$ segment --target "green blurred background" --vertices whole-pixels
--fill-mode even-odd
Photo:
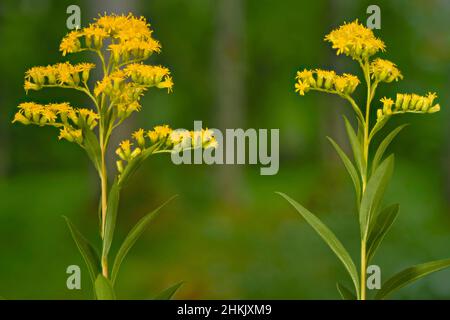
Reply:
[[[367,5],[374,4],[381,6],[382,28],[375,33],[388,44],[385,57],[397,63],[406,78],[402,82],[381,86],[379,95],[393,96],[396,92],[438,93],[442,112],[427,116],[406,116],[394,118],[389,127],[405,122],[411,123],[390,148],[396,155],[396,170],[385,202],[400,202],[400,215],[373,262],[381,266],[383,279],[409,265],[450,256],[450,148],[449,131],[450,37],[449,28],[450,2],[443,0],[350,1],[338,0],[299,1],[237,0],[141,0],[115,1],[35,0],[1,0],[0,7],[0,216],[0,295],[8,299],[71,299],[92,298],[92,291],[88,273],[61,216],[68,215],[90,240],[98,244],[97,227],[98,182],[87,158],[77,145],[58,140],[55,129],[10,124],[17,105],[26,100],[41,102],[71,101],[75,105],[88,104],[80,94],[55,89],[31,92],[27,98],[23,89],[23,73],[31,67],[65,61],[58,51],[60,39],[66,34],[66,8],[72,4],[80,5],[84,27],[100,12],[143,14],[152,24],[155,38],[161,41],[164,51],[149,62],[166,65],[171,69],[175,84],[173,94],[152,90],[144,98],[142,111],[131,118],[114,139],[114,143],[139,127],[149,128],[166,122],[175,128],[192,128],[194,120],[202,120],[205,126],[221,128],[280,128],[280,170],[276,176],[259,176],[259,166],[239,166],[173,165],[168,156],[158,156],[147,161],[122,194],[114,249],[138,219],[176,193],[179,197],[163,209],[163,213],[129,253],[117,281],[118,298],[146,299],[179,280],[186,281],[176,297],[194,299],[337,299],[336,279],[351,285],[344,269],[325,244],[291,207],[273,191],[283,191],[306,206],[332,228],[354,257],[358,255],[358,234],[351,181],[324,136],[329,135],[346,145],[341,114],[351,115],[345,103],[337,98],[312,93],[300,98],[293,90],[295,73],[298,69],[319,67],[359,73],[354,63],[345,57],[337,57],[323,38],[332,28],[357,18],[365,24]],[[450,269],[433,275],[396,293],[392,298],[450,298]],[[66,289],[66,267],[73,264],[82,267],[82,291]],[[357,98],[364,98],[362,86],[357,91]]]

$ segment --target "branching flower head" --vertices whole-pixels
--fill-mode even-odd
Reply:
[[[366,28],[356,20],[353,22],[344,24],[335,30],[326,35],[325,40],[332,43],[332,48],[337,50],[337,55],[344,54],[351,57],[355,60],[361,60],[372,56],[379,51],[385,51],[385,45],[383,41],[375,37],[372,30]]]

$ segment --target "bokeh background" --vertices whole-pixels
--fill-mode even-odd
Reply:
[[[336,0],[299,1],[237,0],[131,0],[123,1],[27,0],[0,0],[0,210],[0,295],[8,299],[75,299],[92,298],[92,289],[87,271],[61,216],[67,214],[91,241],[98,244],[97,225],[98,183],[86,155],[76,145],[58,140],[55,129],[10,124],[17,105],[24,101],[72,101],[76,106],[89,103],[79,94],[56,89],[32,92],[26,97],[23,88],[23,73],[32,66],[49,64],[67,60],[58,53],[59,40],[66,34],[66,8],[72,4],[80,5],[84,27],[100,12],[133,13],[146,16],[163,46],[162,54],[152,57],[151,62],[168,66],[173,74],[175,85],[172,95],[152,89],[144,98],[142,111],[131,118],[114,139],[114,143],[139,127],[149,128],[165,122],[176,128],[192,128],[194,120],[202,120],[206,126],[220,128],[280,128],[280,170],[276,176],[260,176],[258,166],[239,166],[173,165],[168,156],[159,156],[147,161],[125,190],[121,199],[115,247],[139,218],[176,193],[179,197],[163,209],[163,213],[132,249],[122,267],[117,283],[118,298],[146,299],[180,280],[186,281],[176,297],[198,299],[337,299],[336,280],[351,284],[340,263],[322,241],[290,205],[273,192],[283,191],[306,206],[332,228],[354,257],[358,254],[358,233],[351,180],[324,136],[330,135],[346,146],[341,114],[351,115],[345,103],[337,98],[313,93],[301,98],[292,90],[297,69],[321,67],[359,73],[354,63],[345,57],[337,57],[322,37],[344,21],[367,21],[367,5],[378,4],[382,11],[382,29],[375,32],[387,43],[387,58],[397,63],[406,78],[402,82],[381,86],[379,95],[393,96],[396,92],[438,93],[442,111],[433,115],[396,117],[389,127],[405,122],[411,123],[390,148],[396,155],[396,170],[387,195],[386,203],[400,202],[400,215],[373,262],[381,266],[383,279],[410,265],[450,256],[450,134],[449,130],[450,38],[449,26],[450,2],[443,0],[352,1]],[[392,298],[450,298],[450,269],[433,275],[396,293]],[[82,267],[82,290],[69,291],[66,287],[66,267],[72,263]],[[364,98],[362,86],[357,91],[357,98]]]

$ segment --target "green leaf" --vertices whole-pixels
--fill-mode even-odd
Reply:
[[[394,163],[394,156],[392,155],[385,159],[370,178],[361,201],[360,214],[360,225],[362,238],[367,239],[369,228],[370,230],[370,225],[375,216],[393,171]]]
[[[98,172],[101,175],[101,151],[99,142],[97,137],[92,130],[90,130],[85,122],[82,117],[79,117],[79,125],[82,129],[83,135],[83,146]]]
[[[407,268],[393,276],[384,283],[381,288],[376,295],[374,299],[385,299],[388,295],[397,290],[427,275],[441,270],[450,266],[450,259],[444,259],[421,264],[417,265]]]
[[[357,203],[361,202],[360,201],[361,193],[361,188],[360,179],[358,173],[353,164],[346,154],[333,139],[329,137],[327,137],[328,139],[336,150],[348,172],[353,182],[355,188],[356,194]]]
[[[391,116],[384,116],[381,120],[377,120],[376,124],[375,125],[370,133],[369,138],[369,140],[372,140],[378,131],[380,131],[388,121],[390,117]]]
[[[92,282],[93,284],[96,280],[96,276],[101,270],[100,260],[96,251],[90,243],[86,239],[77,229],[67,217],[63,216],[69,228],[73,238],[87,266]]]
[[[110,280],[106,278],[101,274],[99,274],[96,279],[95,282],[95,289],[96,295],[98,300],[116,300],[116,298],[114,290]]]
[[[121,264],[128,252],[137,240],[155,218],[158,216],[159,210],[177,196],[174,196],[153,211],[149,213],[142,218],[137,223],[128,234],[119,249],[115,258],[112,270],[112,277],[111,275],[112,283],[114,284]]]
[[[395,204],[384,208],[376,218],[372,228],[370,229],[367,245],[367,259],[368,263],[370,262],[382,241],[394,222],[398,214],[399,208],[399,204]]]
[[[349,254],[345,248],[330,229],[324,224],[313,214],[294,200],[285,194],[280,192],[275,192],[287,200],[303,217],[313,228],[321,237],[328,245],[344,265],[352,280],[359,297],[359,282],[357,270],[353,261]]]
[[[116,180],[111,187],[109,192],[107,205],[105,225],[103,244],[102,256],[107,257],[112,243],[116,221],[120,195],[120,188]]]
[[[365,170],[365,164],[364,164],[362,148],[357,136],[353,128],[346,117],[344,116],[345,125],[347,133],[353,153],[355,161],[360,172],[363,174]]]
[[[339,282],[335,284],[340,295],[343,300],[357,300],[355,295],[346,287],[340,283]]]
[[[397,135],[407,124],[398,127],[388,134],[385,139],[381,142],[377,150],[373,159],[372,166],[372,172],[374,172],[378,166],[381,161],[385,151],[389,145],[392,141]]]
[[[170,287],[164,290],[155,297],[154,300],[170,300],[172,297],[183,284],[185,282],[181,281]]]

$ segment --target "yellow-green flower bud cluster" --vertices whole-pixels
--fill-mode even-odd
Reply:
[[[302,95],[311,90],[315,89],[343,95],[349,95],[353,93],[360,82],[356,76],[349,74],[337,75],[334,71],[322,70],[321,69],[311,70],[303,69],[305,70],[297,72],[296,80],[295,91]]]
[[[389,83],[393,81],[398,81],[398,79],[404,79],[400,71],[394,63],[390,61],[378,58],[370,64],[370,71],[372,79],[374,79],[379,82],[385,82]]]
[[[390,98],[385,97],[380,100],[383,104],[383,107],[377,110],[377,122],[387,116],[395,114],[406,113],[406,112],[413,113],[434,113],[440,111],[440,104],[434,104],[433,106],[434,101],[437,97],[436,93],[428,93],[427,96],[422,96],[415,94],[397,94],[395,102]]]
[[[119,173],[122,173],[127,163],[139,156],[151,147],[155,147],[152,152],[164,151],[167,152],[179,152],[187,149],[196,148],[217,148],[217,143],[212,130],[206,129],[199,131],[173,130],[167,125],[163,125],[159,126],[155,126],[153,129],[146,132],[144,129],[139,129],[132,134],[133,143],[129,140],[124,140],[116,150],[116,154],[121,158],[116,162],[117,168]]]
[[[167,88],[169,92],[171,91],[173,84],[169,69],[161,66],[156,66],[141,64],[130,64],[124,69],[127,76],[129,76],[132,80],[134,82],[147,87]]]
[[[89,130],[93,130],[97,126],[99,117],[98,114],[88,109],[82,108],[73,108],[67,103],[56,103],[44,105],[32,102],[26,102],[18,105],[19,110],[15,115],[13,122],[19,122],[26,125],[31,124],[42,126],[47,125],[58,127],[62,127],[59,138],[64,138],[72,142],[82,143],[81,124],[80,119],[87,125]]]
[[[67,86],[74,87],[79,86],[81,81],[85,83],[88,81],[91,69],[93,69],[96,65],[89,63],[82,63],[73,65],[68,62],[64,63],[59,63],[54,65],[34,67],[28,70],[25,75],[25,83],[24,87],[26,91],[31,90],[38,90],[45,86]]]

